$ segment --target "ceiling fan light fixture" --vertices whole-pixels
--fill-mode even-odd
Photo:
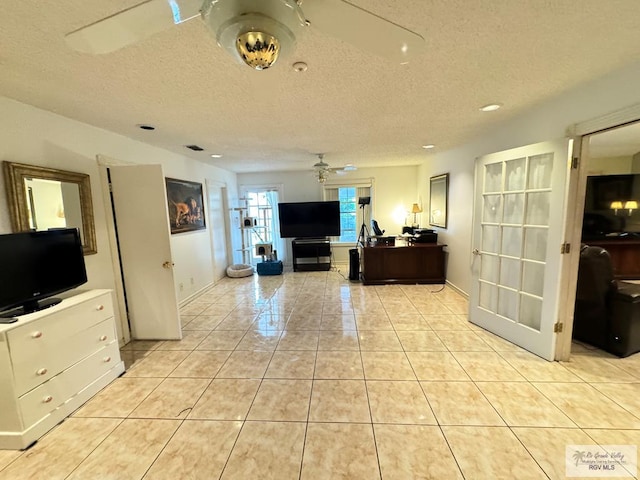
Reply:
[[[215,29],[217,42],[231,54],[238,61],[247,65],[256,70],[264,70],[270,67],[279,59],[287,56],[293,51],[295,44],[295,37],[292,31],[285,25],[265,15],[258,13],[247,13],[236,16],[225,22]]]
[[[274,36],[264,32],[259,32],[249,31],[239,35],[236,41],[236,46],[238,53],[244,62],[249,66],[257,70],[263,70],[268,68],[274,64],[278,58],[280,51],[280,41]]]

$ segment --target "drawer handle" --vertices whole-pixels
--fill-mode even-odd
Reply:
[[[103,309],[105,308],[104,305],[100,305],[96,308],[99,311],[105,310]]]
[[[107,363],[111,361],[111,357],[109,356],[106,357],[104,357],[103,360],[106,364]]]
[[[48,372],[49,371],[45,368],[42,368],[36,371],[37,375],[42,376],[42,375],[46,375]]]
[[[53,397],[49,395],[43,398],[43,403],[50,403],[53,399]]]
[[[106,335],[102,335],[99,339],[101,341],[106,341],[108,337]]]
[[[40,338],[44,335],[43,334],[41,331],[35,331],[37,332],[33,332],[31,336],[35,339]]]

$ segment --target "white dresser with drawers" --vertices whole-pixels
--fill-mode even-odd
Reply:
[[[65,299],[56,306],[19,317],[17,322],[9,324],[0,324],[0,449],[24,449],[69,415],[104,387],[124,372],[124,364],[121,360],[114,318],[111,290],[92,290]]]

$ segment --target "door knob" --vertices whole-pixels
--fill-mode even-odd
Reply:
[[[472,250],[472,254],[475,256],[477,256],[481,255],[481,251],[480,253],[479,249],[476,248]]]
[[[169,261],[165,261],[162,266],[164,267],[162,268],[168,269],[172,268],[174,265],[174,263]]]

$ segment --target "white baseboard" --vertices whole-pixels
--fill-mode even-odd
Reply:
[[[468,294],[464,291],[455,285],[450,282],[451,281],[446,280],[446,284],[454,290],[463,296],[468,300],[469,298],[469,294]]]
[[[216,284],[212,282],[212,283],[206,285],[199,290],[190,295],[181,301],[179,303],[179,308],[181,308],[193,301],[200,296],[205,293],[206,290],[215,285]]]

